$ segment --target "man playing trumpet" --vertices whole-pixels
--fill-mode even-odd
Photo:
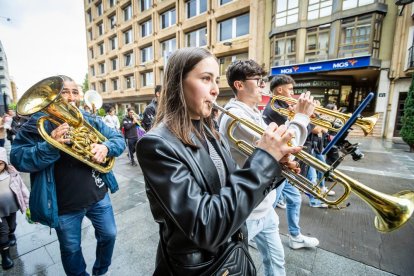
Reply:
[[[249,120],[263,128],[267,127],[257,106],[261,102],[263,90],[265,86],[265,82],[263,78],[266,73],[255,61],[251,60],[245,61],[235,61],[227,68],[227,81],[236,96],[224,107],[230,112],[243,119]],[[265,275],[285,275],[283,246],[280,239],[278,226],[279,219],[273,208],[273,204],[276,198],[276,191],[272,190],[267,196],[252,212],[246,222],[248,229],[248,239],[255,241],[260,252],[263,258]],[[295,108],[296,114],[294,118],[289,124],[289,128],[294,130],[295,136],[293,144],[302,145],[305,141],[307,134],[306,126],[309,122],[309,115],[313,113],[314,109],[313,97],[307,93],[302,95],[298,103]],[[257,134],[239,123],[234,129],[233,136],[237,139],[243,140],[249,143],[254,144],[261,137]],[[244,153],[229,139],[232,156],[240,167],[242,168],[248,156]],[[228,138],[227,130],[233,119],[224,114],[221,119],[219,128],[221,133]],[[308,244],[316,246],[318,243],[316,239],[304,236],[299,233],[296,235],[301,238]],[[291,168],[298,172],[299,168]]]

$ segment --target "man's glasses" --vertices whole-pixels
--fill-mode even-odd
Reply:
[[[264,86],[267,80],[268,79],[264,78],[260,77],[261,78],[246,78],[246,80],[256,80],[257,86],[260,87]]]

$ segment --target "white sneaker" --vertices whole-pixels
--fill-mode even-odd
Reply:
[[[286,209],[286,204],[283,202],[278,202],[276,206],[279,208],[284,209]]]
[[[336,194],[335,191],[331,190],[326,194],[329,196],[334,196]],[[326,193],[328,191],[327,187],[323,187],[322,190],[323,193]]]
[[[294,237],[290,235],[289,238],[289,247],[293,249],[307,248],[311,248],[315,247],[319,244],[319,240],[317,238],[305,236],[306,235],[299,234],[298,236]]]

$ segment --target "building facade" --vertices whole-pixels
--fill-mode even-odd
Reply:
[[[370,91],[376,95],[364,111],[363,115],[368,116],[376,113],[380,113],[380,118],[375,129],[371,135],[382,136],[384,132],[384,117],[386,117],[386,105],[389,93],[390,82],[389,73],[391,64],[395,24],[398,11],[393,1],[371,0],[311,0],[295,1],[273,0],[270,39],[270,59],[271,75],[282,74],[289,74],[296,80],[295,93],[299,94],[308,89],[324,105],[330,102],[334,103],[344,112],[353,112]]]
[[[7,57],[1,41],[0,42],[0,116],[1,116],[8,110],[8,106],[11,102],[11,98],[12,92],[8,66]]]
[[[111,0],[84,0],[88,55],[88,73],[90,88],[98,91],[102,96],[105,104],[115,105],[118,110],[123,110],[131,106],[135,108],[137,113],[141,113],[153,97],[155,85],[162,84],[164,75],[164,68],[169,56],[175,49],[185,47],[205,47],[214,53],[219,60],[221,79],[220,83],[221,93],[219,102],[225,103],[232,95],[225,78],[225,70],[230,62],[236,59],[253,58],[264,64],[264,49],[255,45],[262,45],[268,32],[264,29],[265,23],[265,9],[266,1],[228,0],[123,0],[119,1]]]
[[[398,14],[395,31],[395,37],[393,43],[393,52],[391,65],[389,73],[390,81],[389,92],[385,107],[387,116],[385,117],[384,132],[384,137],[388,138],[399,137],[402,125],[401,120],[404,109],[404,103],[408,93],[411,83],[411,79],[414,72],[414,7],[413,3],[408,5],[398,7]]]

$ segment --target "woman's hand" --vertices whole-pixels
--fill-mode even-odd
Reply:
[[[272,121],[266,129],[264,133],[257,143],[257,147],[262,149],[268,152],[278,161],[282,160],[284,157],[288,158],[290,154],[299,152],[301,149],[301,147],[293,147],[288,145],[288,142],[293,138],[294,134],[293,130],[287,130],[287,126],[283,125],[279,127],[274,123]]]
[[[295,113],[301,113],[308,116],[311,116],[314,112],[315,107],[316,103],[314,100],[313,96],[310,96],[310,92],[308,90],[306,93],[302,93],[299,98],[297,103],[294,108],[295,109]]]

